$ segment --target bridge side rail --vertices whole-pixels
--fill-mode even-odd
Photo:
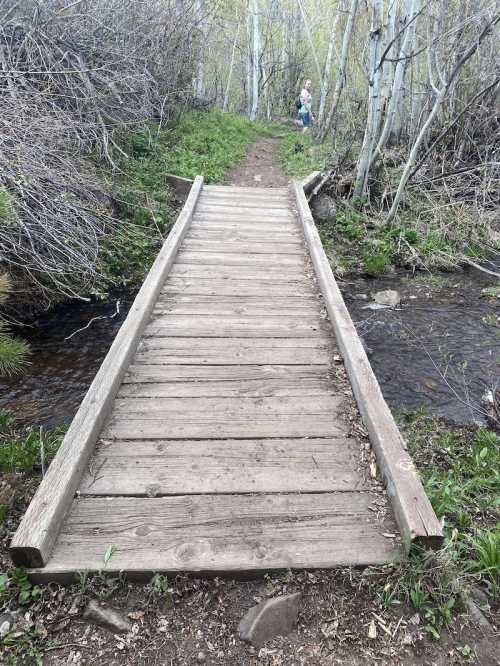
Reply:
[[[17,566],[44,567],[50,556],[64,519],[73,499],[106,418],[109,413],[125,372],[132,358],[163,284],[174,262],[179,248],[189,228],[195,207],[203,185],[203,177],[197,176],[180,215],[162,247],[110,349],[93,381],[74,418],[57,453],[39,487],[11,543],[10,550],[11,558]]]
[[[443,539],[442,529],[418,476],[406,446],[383,395],[347,309],[324,250],[304,192],[316,179],[316,173],[309,178],[292,184],[299,215],[314,268],[327,309],[362,418],[367,429],[374,452],[393,507],[396,519],[407,548],[415,540],[425,546],[439,547]]]

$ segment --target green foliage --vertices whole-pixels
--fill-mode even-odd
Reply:
[[[30,429],[18,435],[13,428],[13,422],[10,417],[3,415],[2,419],[6,425],[7,432],[0,438],[0,471],[4,473],[25,472],[33,472],[41,463],[42,452],[47,465],[55,454],[61,443],[65,430],[61,427],[50,432],[41,434],[38,430]]]
[[[375,277],[382,274],[385,270],[389,262],[388,256],[385,254],[378,253],[376,254],[365,254],[363,257],[363,265],[365,273],[371,277]]]
[[[322,170],[326,168],[331,154],[331,145],[328,143],[318,145],[314,143],[311,132],[302,134],[296,131],[289,131],[281,138],[280,151],[280,159],[287,173],[294,178],[304,178],[314,171]]]
[[[15,221],[15,211],[14,200],[12,196],[5,187],[0,185],[0,224],[9,224]]]
[[[26,571],[22,568],[13,568],[10,572],[0,575],[0,599],[10,598],[15,597],[20,605],[26,605],[39,599],[41,595],[41,588],[37,586],[33,586],[27,577]]]
[[[9,376],[20,373],[27,363],[29,354],[29,346],[24,342],[11,337],[7,332],[6,324],[0,320],[0,376]],[[4,274],[0,274],[0,305],[6,302],[10,289],[10,279]],[[2,208],[2,191],[0,188],[0,224],[2,221],[2,215],[6,213]]]
[[[379,594],[386,609],[406,601],[419,613],[430,636],[439,639],[443,627],[452,621],[455,610],[461,607],[463,596],[471,584],[479,585],[494,598],[498,597],[500,589],[500,533],[498,529],[498,511],[500,491],[500,439],[496,433],[474,427],[452,428],[438,418],[428,419],[422,411],[404,414],[400,420],[411,452],[421,473],[424,486],[437,515],[444,522],[445,542],[443,548],[436,552],[412,546],[408,560],[396,568],[394,580],[387,583]]]

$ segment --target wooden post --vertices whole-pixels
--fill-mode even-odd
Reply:
[[[399,528],[407,547],[415,540],[426,546],[439,547],[443,540],[442,528],[425,493],[403,439],[385,400],[344,302],[324,250],[307,202],[301,181],[296,181],[293,185],[298,211],[314,268],[327,309],[361,415],[369,433],[370,441],[376,455],[378,466],[385,482]]]
[[[100,432],[109,413],[125,372],[135,352],[137,344],[146,325],[163,284],[174,262],[178,250],[190,226],[195,206],[202,188],[203,177],[197,176],[187,200],[176,222],[156,259],[110,349],[77,412],[59,450],[42,481],[11,543],[10,553],[15,566],[42,567],[47,563],[60,530],[61,525],[71,504]]]

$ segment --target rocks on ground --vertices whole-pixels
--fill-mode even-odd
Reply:
[[[311,203],[311,208],[314,218],[321,222],[333,221],[336,217],[337,209],[335,201],[332,197],[326,194],[321,194],[313,199]]]
[[[239,635],[242,640],[249,643],[258,649],[268,640],[278,635],[284,636],[288,634],[296,627],[301,593],[296,593],[267,599],[250,609],[240,622],[239,629]]]
[[[397,307],[401,301],[401,297],[398,291],[390,289],[376,292],[373,296],[375,302],[381,305],[386,305],[390,307]]]
[[[132,627],[131,623],[116,610],[106,605],[101,605],[95,600],[90,600],[83,614],[83,618],[93,623],[108,629],[115,633],[125,633],[130,631]]]

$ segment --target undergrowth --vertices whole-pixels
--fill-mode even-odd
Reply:
[[[410,210],[402,211],[392,225],[385,225],[382,213],[373,213],[365,200],[350,200],[336,201],[337,210],[334,219],[318,222],[323,243],[335,249],[340,270],[357,270],[373,277],[383,274],[389,266],[435,270],[442,269],[451,270],[468,259],[477,262],[486,258],[493,241],[488,219],[479,220],[465,207],[459,210],[450,208],[418,209],[417,205]]]
[[[470,590],[477,589],[486,594],[493,605],[498,603],[500,592],[500,533],[499,529],[500,481],[500,438],[493,432],[475,427],[451,427],[440,418],[427,418],[422,411],[402,415],[400,420],[412,455],[420,472],[425,489],[438,518],[442,520],[445,538],[443,548],[436,552],[413,546],[408,560],[397,567],[394,575],[380,591],[382,604],[388,609],[397,607],[402,603],[409,603],[420,616],[428,633],[437,639],[445,626],[451,623],[455,610],[464,610],[464,601]]]
[[[290,130],[281,136],[279,155],[282,164],[286,172],[293,178],[304,178],[314,171],[319,171],[323,170],[327,167],[331,154],[331,144],[327,142],[320,144],[314,143],[312,132],[302,133],[295,130]]]
[[[6,518],[11,506],[15,501],[19,485],[20,475],[37,475],[47,468],[58,449],[64,435],[65,430],[62,426],[46,432],[40,429],[32,428],[19,428],[13,415],[7,410],[0,410],[0,471],[3,481],[0,485],[0,525]],[[14,483],[10,483],[10,479],[16,479]]]

